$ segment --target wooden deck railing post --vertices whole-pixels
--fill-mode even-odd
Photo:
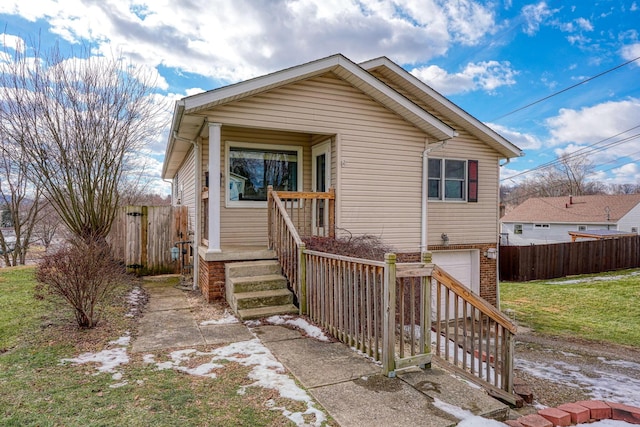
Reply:
[[[421,315],[421,338],[420,343],[422,352],[426,354],[431,354],[431,297],[431,276],[423,276],[421,279],[422,292],[423,292],[422,306],[420,311]],[[432,256],[431,252],[423,252],[421,255],[421,259],[423,266],[432,262]],[[427,367],[426,364],[423,368],[423,369]]]
[[[382,352],[383,374],[391,377],[395,377],[395,318],[396,292],[396,254],[388,252],[385,256],[384,279],[383,287],[384,291],[383,296],[383,306],[384,310],[383,327],[383,345]]]
[[[272,195],[273,190],[273,186],[269,184],[268,189],[268,220],[267,218],[268,224],[268,245],[269,249],[273,249],[274,245],[273,240],[273,211],[274,207],[273,194]]]
[[[307,297],[306,274],[306,262],[305,253],[306,247],[305,243],[300,243],[297,248],[298,258],[298,273],[299,295],[299,311],[300,315],[307,314]]]
[[[329,189],[330,196],[328,201],[328,205],[329,213],[328,212],[329,220],[329,238],[335,238],[335,190],[332,186]]]

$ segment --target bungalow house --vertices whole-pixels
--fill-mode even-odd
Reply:
[[[321,192],[334,188],[335,228],[354,235],[375,235],[407,258],[417,258],[422,251],[432,251],[435,262],[494,305],[497,300],[497,277],[495,253],[498,243],[498,193],[500,161],[521,155],[521,150],[393,62],[384,57],[357,64],[338,54],[182,99],[176,102],[161,177],[173,180],[173,202],[189,208],[195,283],[208,300],[224,297],[225,264],[242,260],[257,260],[273,257],[268,248],[267,186],[277,191]]]
[[[531,198],[516,207],[501,218],[501,245],[512,245],[547,244],[553,243],[570,242],[579,237],[604,238],[627,234],[637,234],[640,227],[640,194],[628,195],[598,195]]]

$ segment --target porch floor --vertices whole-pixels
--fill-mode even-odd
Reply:
[[[220,252],[208,252],[206,247],[200,245],[199,252],[200,256],[206,261],[238,261],[257,260],[278,259],[274,251],[269,249],[266,245],[255,245],[250,246],[246,245],[223,245]]]

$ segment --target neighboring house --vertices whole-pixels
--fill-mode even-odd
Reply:
[[[572,241],[572,236],[568,233],[592,235],[596,238],[601,237],[611,237],[613,231],[623,233],[638,233],[640,226],[640,193],[629,195],[599,195],[531,198],[516,207],[501,218],[501,244],[508,245],[546,244]]]
[[[276,190],[313,191],[335,188],[335,226],[355,235],[377,235],[399,252],[418,258],[420,251],[434,251],[434,261],[495,305],[496,301],[497,277],[495,254],[498,242],[498,185],[501,160],[522,155],[521,150],[387,58],[379,58],[358,65],[340,54],[181,99],[176,104],[161,177],[174,180],[173,202],[189,206],[196,280],[208,300],[224,296],[224,263],[268,257],[266,193],[269,184]]]

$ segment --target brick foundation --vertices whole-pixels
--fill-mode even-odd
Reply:
[[[198,283],[203,296],[208,303],[218,300],[224,299],[225,295],[225,261],[205,261],[201,256],[199,259],[199,274]]]

